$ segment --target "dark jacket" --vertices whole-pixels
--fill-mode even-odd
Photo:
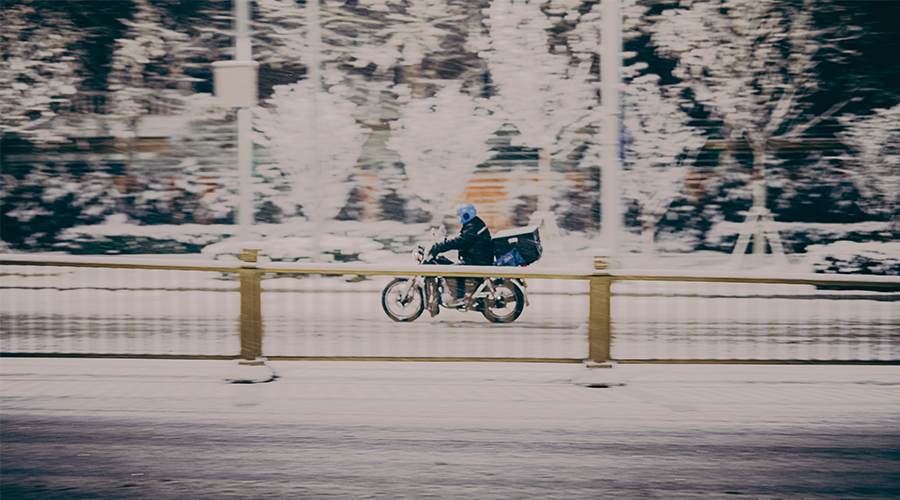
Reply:
[[[493,245],[490,233],[484,222],[477,216],[464,224],[458,236],[444,241],[435,245],[430,252],[434,255],[456,249],[463,264],[470,265],[483,265],[488,266],[493,265]]]

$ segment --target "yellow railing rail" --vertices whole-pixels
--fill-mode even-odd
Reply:
[[[185,271],[209,271],[236,275],[239,280],[240,305],[239,326],[241,359],[251,361],[263,356],[262,277],[268,273],[287,273],[317,275],[402,276],[493,277],[580,280],[589,282],[589,305],[586,361],[601,363],[612,360],[613,316],[612,303],[614,283],[630,281],[691,282],[811,285],[822,287],[857,287],[880,292],[900,292],[900,277],[888,276],[864,276],[737,273],[693,273],[640,270],[607,270],[602,258],[595,261],[595,269],[582,270],[472,266],[371,265],[367,264],[260,263],[255,250],[245,250],[236,261],[154,259],[119,257],[44,256],[22,254],[0,254],[0,266],[43,266],[89,268]]]

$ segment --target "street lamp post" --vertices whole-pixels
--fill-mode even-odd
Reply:
[[[253,196],[251,173],[253,156],[251,135],[252,129],[252,118],[250,107],[255,106],[258,98],[258,63],[252,60],[252,47],[249,35],[249,0],[235,0],[234,8],[236,33],[235,42],[235,59],[230,61],[213,62],[215,93],[222,106],[237,108],[237,165],[239,184],[239,203],[237,219],[240,238],[245,241],[250,239],[250,228],[253,218],[252,208]]]
[[[241,238],[246,241],[250,238],[250,228],[253,219],[252,214],[253,195],[251,174],[252,168],[252,143],[251,139],[252,127],[252,119],[251,112],[248,106],[242,106],[237,110],[238,132],[238,168],[240,191],[239,222]],[[252,49],[248,26],[249,22],[249,0],[235,0],[235,12],[237,32],[235,43],[235,61],[252,61]],[[257,94],[256,85],[254,86],[252,100],[256,102]]]
[[[620,144],[621,90],[621,75],[622,29],[620,0],[602,0],[601,73],[603,120],[601,131],[601,193],[600,236],[601,244],[609,253],[613,261],[617,256],[622,222],[619,181],[620,161],[619,152]]]
[[[313,181],[316,186],[322,186],[323,175],[317,134],[318,128],[318,100],[321,89],[321,76],[320,72],[321,58],[321,36],[319,16],[320,7],[319,0],[307,0],[308,34],[307,44],[308,48],[308,77],[311,83],[311,114],[309,118],[314,135],[310,152],[310,156],[313,163]],[[322,194],[320,189],[314,201],[314,205],[309,214],[314,220],[312,240],[313,246],[313,260],[318,261],[321,257],[321,239],[323,228]]]

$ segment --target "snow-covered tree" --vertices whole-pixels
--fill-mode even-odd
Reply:
[[[895,232],[900,232],[900,219],[897,215],[900,195],[900,104],[888,109],[876,109],[873,114],[863,117],[848,115],[842,116],[841,121],[846,128],[841,137],[855,149],[855,154],[850,161],[851,175],[857,187],[865,198],[860,203],[861,207],[874,214],[884,214],[892,218],[892,226]]]
[[[489,159],[492,154],[486,140],[498,129],[502,122],[483,106],[485,100],[475,99],[461,92],[461,84],[457,82],[447,86],[432,97],[424,99],[410,99],[410,89],[406,86],[395,88],[405,103],[400,109],[400,118],[391,124],[393,133],[386,146],[397,152],[403,161],[412,195],[423,203],[423,209],[430,213],[432,226],[441,225],[443,217],[453,205],[457,204],[477,165]]]
[[[477,11],[477,7],[466,3],[450,4],[433,0],[323,1],[317,4],[318,31],[310,27],[312,3],[299,4],[294,0],[257,0],[258,13],[254,23],[255,59],[262,64],[299,64],[305,67],[308,76],[315,72],[308,66],[316,61],[323,86],[341,85],[347,89],[346,96],[358,104],[356,119],[367,124],[376,124],[396,118],[395,106],[391,98],[390,87],[397,83],[407,83],[419,98],[442,86],[435,83],[439,76],[432,70],[423,69],[424,61],[449,50],[463,38],[460,24],[470,11]]]
[[[134,137],[137,120],[142,115],[154,113],[168,114],[183,107],[184,96],[190,92],[190,84],[195,80],[184,73],[184,62],[202,48],[193,45],[187,34],[167,28],[160,10],[147,0],[136,0],[137,8],[132,20],[121,20],[128,28],[125,37],[117,40],[112,62],[112,70],[109,76],[109,88],[113,93],[113,113],[121,117],[120,127],[113,131],[115,136],[127,138]]]
[[[275,94],[266,102],[272,108],[255,108],[254,141],[270,150],[280,169],[287,177],[290,191],[287,195],[273,200],[286,213],[293,216],[297,211],[297,205],[302,206],[302,213],[310,220],[318,224],[334,217],[346,201],[352,185],[348,180],[356,164],[369,130],[359,125],[352,117],[356,106],[339,95],[327,92],[314,93],[308,79],[294,84],[275,87]]]
[[[576,58],[591,58],[602,54],[602,15],[602,3],[592,3],[589,10],[584,8],[589,5],[579,0],[568,0],[553,4],[564,6],[559,12],[567,25],[573,25],[572,29],[564,33],[569,52]],[[646,15],[649,9],[645,3],[639,0],[619,0],[622,18],[621,29],[623,41],[628,41],[641,37],[651,24]],[[648,69],[649,65],[644,60],[624,66],[621,69],[623,80],[628,81],[642,71]],[[624,59],[631,59],[639,54],[626,52],[621,54]]]
[[[487,17],[483,22],[488,26],[490,35],[486,49],[478,55],[488,59],[491,79],[499,94],[491,100],[505,120],[513,124],[520,133],[513,143],[538,149],[539,169],[544,180],[538,210],[544,218],[550,207],[551,192],[546,182],[549,178],[551,159],[566,151],[564,145],[569,135],[581,128],[595,123],[600,119],[595,83],[598,75],[591,73],[592,59],[588,53],[574,61],[565,50],[560,53],[551,43],[549,37],[554,25],[542,10],[544,2],[529,0],[496,0],[491,2]]]
[[[0,55],[3,59],[0,68],[0,136],[15,134],[22,138],[40,141],[59,139],[58,132],[49,125],[53,119],[71,108],[71,100],[83,78],[82,57],[77,45],[84,35],[64,14],[40,7],[37,2],[23,1],[3,6],[0,10]]]
[[[110,181],[110,175],[93,165],[77,164],[75,168],[48,164],[36,166],[23,175],[11,175],[4,172],[0,190],[0,229],[4,241],[25,249],[50,248],[61,230],[77,225],[99,224],[107,217],[116,213],[123,198]]]
[[[256,13],[253,24],[255,49],[254,58],[262,62],[301,60],[306,65],[311,41],[310,34],[310,10],[304,1],[299,3],[295,0],[256,0]],[[357,47],[366,46],[372,31],[381,27],[382,21],[376,18],[381,14],[374,12],[371,20],[360,14],[371,12],[362,1],[355,6],[359,11],[353,11],[340,1],[319,1],[318,17],[322,44],[318,47],[322,61],[331,62],[345,60]],[[379,62],[389,64],[398,54],[387,54]]]
[[[817,66],[823,57],[837,58],[845,55],[831,38],[852,27],[843,26],[827,31],[818,30],[813,21],[815,1],[809,0],[717,0],[705,2],[688,2],[689,7],[666,10],[661,21],[652,26],[652,40],[661,55],[676,59],[675,76],[681,78],[696,100],[723,120],[731,140],[748,142],[753,154],[753,208],[747,222],[754,227],[754,253],[765,253],[764,220],[772,219],[766,207],[766,168],[773,140],[796,140],[806,131],[832,116],[847,102],[846,96],[824,112],[815,112],[811,96],[820,89]],[[749,232],[741,236],[736,250],[749,236]]]
[[[402,73],[402,82],[410,86],[413,97],[422,97],[429,83],[433,83],[436,72],[426,74],[423,67],[427,58],[443,51],[443,46],[458,28],[455,22],[465,19],[467,15],[451,12],[452,6],[447,2],[440,0],[411,0],[407,2],[404,14],[391,14],[386,17],[389,23],[376,34],[377,39],[384,41],[380,44],[368,48],[382,54],[397,54],[396,64]],[[357,59],[362,54],[357,52]]]
[[[665,95],[658,83],[659,78],[654,75],[647,75],[633,80],[625,89],[624,135],[625,145],[623,170],[620,181],[624,197],[633,199],[639,208],[642,233],[642,252],[649,256],[654,252],[653,242],[657,223],[665,214],[671,201],[680,192],[690,165],[690,159],[695,157],[704,140],[700,130],[688,125],[689,117],[678,107],[673,99]]]

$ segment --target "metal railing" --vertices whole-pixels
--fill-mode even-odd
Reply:
[[[20,255],[0,255],[0,355],[154,357],[239,359],[472,360],[560,362],[617,362],[770,363],[817,362],[850,363],[900,363],[900,278],[826,275],[755,275],[595,269],[591,270],[513,268],[259,263],[249,250],[240,262]],[[520,319],[510,324],[492,324],[475,314],[447,310],[432,319],[426,311],[415,323],[394,323],[381,311],[381,289],[392,276],[518,277],[527,280],[529,303]]]

